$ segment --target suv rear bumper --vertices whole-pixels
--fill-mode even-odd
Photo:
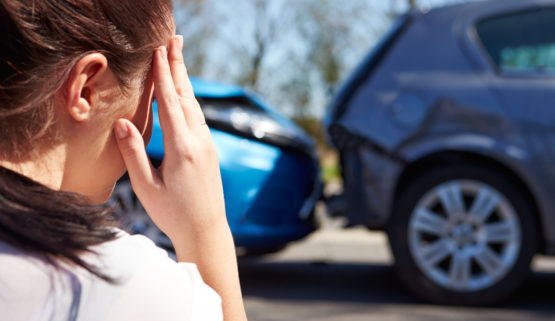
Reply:
[[[402,166],[401,162],[378,151],[374,150],[367,146],[361,145],[355,147],[340,151],[344,182],[345,215],[348,219],[350,226],[361,224],[373,229],[381,229],[385,228],[391,212],[395,195],[396,183],[401,172]]]

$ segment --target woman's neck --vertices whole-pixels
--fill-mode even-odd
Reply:
[[[61,188],[64,176],[64,172],[66,155],[64,146],[60,145],[60,146],[50,149],[50,151],[41,153],[37,156],[23,161],[18,161],[0,160],[0,166],[4,167],[21,174],[55,190],[59,190]]]

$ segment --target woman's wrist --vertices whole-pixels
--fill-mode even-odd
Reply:
[[[202,224],[191,224],[168,236],[174,246],[178,260],[181,262],[188,262],[199,263],[195,261],[202,260],[203,256],[216,254],[216,252],[234,250],[234,246],[232,234],[225,216],[216,220],[211,220],[209,224],[205,222]]]
[[[237,266],[237,260],[232,235],[226,220],[222,220],[217,224],[212,225],[206,229],[196,230],[190,234],[185,232],[172,239],[179,262],[191,262],[196,264],[206,284],[213,288],[222,297],[222,307],[227,320],[247,320],[243,304]]]

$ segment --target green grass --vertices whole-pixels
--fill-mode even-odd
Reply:
[[[321,179],[323,183],[327,183],[331,181],[340,179],[341,178],[339,168],[337,164],[336,163],[322,162],[321,165]]]

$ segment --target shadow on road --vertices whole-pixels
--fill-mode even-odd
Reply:
[[[239,263],[242,284],[245,297],[257,297],[274,300],[301,301],[316,301],[345,302],[379,304],[401,304],[418,305],[427,304],[408,292],[396,278],[393,268],[389,265],[371,264],[357,264],[312,262],[268,262],[249,259],[241,259]],[[533,273],[519,292],[513,297],[494,308],[529,311],[533,311],[545,315],[555,315],[555,273]]]

